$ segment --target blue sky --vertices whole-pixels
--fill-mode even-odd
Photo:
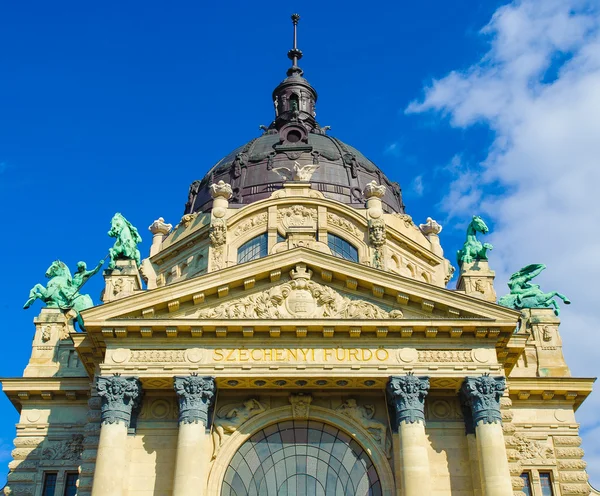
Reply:
[[[6,280],[1,300],[6,348],[0,371],[0,376],[20,376],[28,360],[35,316],[40,309],[20,310],[33,283],[43,282],[45,269],[57,257],[73,268],[79,259],[92,264],[104,256],[112,242],[106,235],[112,215],[120,210],[142,233],[146,255],[151,235],[145,228],[160,215],[175,225],[181,216],[190,182],[199,178],[226,153],[259,135],[258,126],[272,121],[271,91],[285,75],[291,41],[290,13],[300,12],[299,46],[305,53],[300,65],[319,94],[317,110],[320,125],[332,125],[331,134],[357,147],[402,186],[407,210],[419,224],[429,215],[443,223],[442,244],[450,261],[462,241],[465,222],[473,213],[481,213],[493,229],[491,264],[498,274],[497,292],[503,295],[508,274],[529,262],[545,262],[549,268],[539,281],[546,287],[567,293],[575,303],[563,311],[563,340],[574,375],[593,377],[599,372],[592,351],[598,343],[594,331],[600,316],[594,305],[592,285],[600,274],[595,196],[591,188],[598,178],[600,94],[600,72],[597,1],[569,0],[387,2],[383,5],[346,2],[281,3],[227,2],[202,7],[199,2],[131,2],[4,2],[0,7],[0,209],[4,214],[5,241],[1,250]],[[593,411],[600,405],[595,393],[581,410],[584,444],[594,482],[600,483],[600,429]],[[18,417],[6,399],[0,396],[0,463],[6,466]],[[101,277],[85,286],[98,303]]]

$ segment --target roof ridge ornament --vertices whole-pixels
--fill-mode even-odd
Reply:
[[[298,61],[302,58],[302,51],[297,48],[297,25],[301,15],[294,13],[291,17],[293,24],[293,48],[288,51],[288,57],[292,62],[292,67],[287,71],[287,75],[291,76],[295,75],[302,76],[303,72],[298,65]]]

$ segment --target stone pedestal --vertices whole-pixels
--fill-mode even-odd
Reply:
[[[460,267],[460,271],[456,289],[463,292],[467,295],[495,303],[497,299],[496,293],[493,285],[495,276],[495,272],[490,269],[487,261],[480,260],[470,263],[465,263]]]
[[[102,301],[106,303],[120,299],[131,295],[142,290],[142,284],[139,270],[134,260],[117,260],[115,269],[105,270],[103,273],[105,281],[105,288],[102,294]]]
[[[69,338],[69,333],[75,331],[72,322],[59,308],[43,308],[40,313],[34,320],[36,329],[32,345],[32,353],[28,364],[23,374],[24,377],[52,377],[58,375],[61,365],[64,361],[64,353],[74,349],[72,343]]]
[[[392,416],[392,428],[398,432],[399,443],[399,451],[398,455],[400,460],[402,493],[403,496],[420,496],[432,493],[430,466],[428,456],[428,442],[425,431],[424,406],[424,401],[429,388],[429,382],[428,378],[411,375],[399,377],[391,377],[387,387],[388,402],[390,403]]]
[[[141,400],[141,384],[137,378],[131,377],[113,376],[115,377],[99,377],[97,381],[97,390],[102,402],[101,411],[101,426],[92,491],[92,496],[124,496],[127,492],[126,482],[128,454],[127,449],[127,433],[132,413],[137,410]]]
[[[479,471],[481,482],[482,496],[512,496],[513,491],[501,420],[500,403],[505,387],[505,381],[503,377],[492,377],[485,375],[480,377],[466,377],[461,390],[461,399],[464,406],[465,420],[468,433],[475,425],[475,438],[479,463]]]
[[[173,490],[173,496],[203,496],[207,494],[208,467],[213,449],[211,438],[207,430],[208,416],[214,401],[216,390],[214,378],[208,377],[190,376],[186,377],[175,377],[174,387],[178,397],[180,410],[179,419],[179,429]]]
[[[559,332],[560,319],[554,313],[553,309],[524,309],[522,312],[522,323],[531,334],[527,345],[535,346],[537,358],[537,377],[571,377],[571,372],[565,361],[562,349],[562,341]]]

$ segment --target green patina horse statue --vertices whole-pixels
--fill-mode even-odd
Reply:
[[[139,268],[141,264],[141,257],[140,252],[137,246],[142,240],[137,229],[120,213],[116,213],[111,220],[111,228],[108,233],[109,236],[116,238],[114,245],[109,251],[110,262],[109,269],[114,269],[116,265],[116,260],[134,260]]]
[[[77,321],[81,329],[84,330],[83,321],[80,312],[93,306],[93,302],[90,296],[86,294],[80,294],[79,290],[82,284],[78,285],[78,280],[74,280],[67,266],[62,262],[56,259],[47,270],[45,274],[49,281],[46,287],[41,284],[37,284],[30,290],[29,297],[23,308],[27,309],[38,299],[42,300],[49,308],[58,308],[65,312],[72,310],[75,312]],[[100,266],[94,271],[90,271],[89,274],[96,273]]]
[[[493,249],[492,245],[488,243],[482,243],[477,239],[476,234],[478,232],[484,234],[488,233],[489,229],[481,217],[475,215],[467,228],[466,240],[463,245],[462,249],[458,250],[457,255],[457,260],[460,267],[464,263],[471,263],[478,260],[488,260],[487,251]]]
[[[546,293],[542,292],[539,285],[529,282],[547,267],[543,264],[530,264],[512,275],[508,282],[510,293],[500,298],[498,303],[503,306],[519,310],[526,308],[553,308],[556,315],[558,316],[560,312],[560,308],[554,298],[558,297],[566,304],[571,304],[570,300],[564,295],[558,292],[554,291]]]

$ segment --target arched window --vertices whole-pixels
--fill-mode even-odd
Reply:
[[[334,255],[341,258],[354,262],[358,262],[358,249],[348,242],[342,238],[333,234],[328,233],[328,243],[329,247]]]
[[[239,264],[261,258],[266,256],[268,252],[268,236],[266,232],[248,241],[239,247],[238,252],[238,264]]]
[[[368,453],[349,435],[332,426],[315,421],[286,421],[266,427],[252,436],[244,443],[233,457],[225,473],[220,496],[285,496],[292,495],[331,496],[382,496],[381,483],[376,469]]]

